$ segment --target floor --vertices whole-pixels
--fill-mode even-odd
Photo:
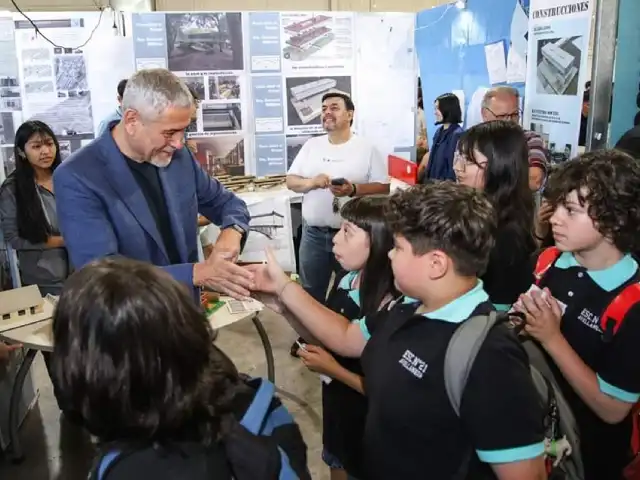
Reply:
[[[39,401],[22,426],[21,437],[26,455],[24,462],[15,466],[7,460],[0,460],[0,479],[51,480],[85,480],[92,461],[92,451],[84,437],[60,421],[60,416],[42,358],[38,356],[31,371],[36,387],[39,391]],[[282,317],[266,310],[261,317],[273,345],[276,367],[276,384],[283,393],[281,397],[299,424],[308,447],[309,468],[314,479],[323,480],[328,479],[328,471],[320,459],[321,445],[321,409],[320,382],[316,374],[310,372],[296,359],[289,356],[289,348],[296,336]],[[216,343],[233,359],[240,371],[256,376],[267,375],[264,354],[259,338],[251,322],[246,321],[221,330]]]

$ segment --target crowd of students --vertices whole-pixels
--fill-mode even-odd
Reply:
[[[535,480],[547,478],[550,467],[545,412],[530,374],[529,359],[521,341],[532,338],[543,351],[554,378],[576,417],[580,440],[577,454],[583,461],[586,480],[619,480],[631,458],[632,408],[640,397],[640,361],[634,356],[640,337],[640,298],[633,293],[640,277],[634,253],[640,251],[640,164],[621,150],[593,151],[553,169],[544,192],[545,200],[536,220],[530,183],[526,133],[512,122],[496,121],[478,125],[461,134],[453,164],[456,181],[428,182],[388,196],[369,196],[352,199],[341,208],[343,222],[333,241],[335,257],[345,272],[335,280],[325,302],[316,300],[282,270],[271,251],[265,264],[245,266],[253,273],[254,289],[267,306],[283,314],[304,340],[297,354],[308,367],[323,374],[323,457],[335,478],[386,480],[400,478]],[[214,345],[208,321],[182,286],[155,268],[132,260],[110,259],[95,262],[75,272],[65,284],[52,325],[56,348],[51,357],[51,375],[62,410],[100,440],[102,454],[93,474],[95,478],[170,478],[179,471],[191,478],[283,478],[285,466],[294,478],[309,478],[306,447],[299,430],[275,396],[268,409],[277,420],[274,428],[256,435],[262,453],[243,463],[248,442],[238,443],[241,421],[251,411],[260,390],[236,371],[231,361]],[[524,323],[500,322],[488,332],[468,373],[459,412],[453,406],[446,387],[445,360],[450,340],[465,321],[497,310],[517,312]],[[610,306],[622,298],[627,308],[609,324]],[[264,466],[261,477],[243,471],[247,464]]]

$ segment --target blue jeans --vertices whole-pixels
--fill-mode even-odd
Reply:
[[[336,260],[332,250],[333,244],[332,239],[338,230],[325,227],[316,227],[310,226],[303,222],[302,235],[300,243],[299,262],[299,273],[301,282],[304,289],[315,299],[321,303],[325,303],[328,287],[332,273],[339,273],[342,269],[340,265]]]

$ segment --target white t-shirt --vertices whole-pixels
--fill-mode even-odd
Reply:
[[[321,174],[325,174],[332,178],[344,178],[355,184],[376,183],[389,183],[387,161],[385,157],[371,144],[363,138],[353,135],[350,140],[345,143],[336,145],[330,143],[327,135],[311,138],[304,144],[289,169],[288,174],[309,178]],[[309,226],[340,228],[341,217],[334,213],[332,205],[334,196],[328,188],[326,189],[314,189],[304,195],[302,207],[302,216]],[[348,201],[349,197],[340,198],[341,205]]]

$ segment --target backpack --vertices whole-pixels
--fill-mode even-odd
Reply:
[[[294,423],[293,417],[278,400],[277,407],[273,410],[273,401],[276,397],[274,384],[264,379],[255,379],[248,382],[252,384],[260,382],[255,395],[251,403],[240,422],[230,431],[224,441],[226,455],[233,472],[233,478],[237,480],[305,480],[311,478],[304,464],[304,472],[297,473],[284,450],[279,445],[276,452],[273,446],[273,442],[268,440],[276,428],[283,425]],[[110,468],[124,452],[114,450],[106,453],[99,460],[91,478],[98,480],[107,480]]]
[[[524,341],[523,345],[529,356],[531,377],[545,412],[545,455],[549,479],[566,480],[584,480],[584,474],[581,457],[577,424],[569,406],[555,381],[542,352],[534,341]],[[456,414],[460,417],[460,407],[464,388],[476,357],[485,339],[492,328],[496,325],[509,321],[509,315],[505,312],[493,312],[488,315],[480,315],[469,319],[456,329],[447,347],[444,365],[445,388],[451,404]],[[472,453],[471,449],[456,474],[455,480],[466,480]]]
[[[624,288],[605,309],[600,318],[600,326],[603,333],[603,339],[606,343],[611,341],[621,326],[629,310],[640,301],[640,284],[634,283]],[[640,403],[636,403],[632,410],[632,434],[630,446],[631,453],[634,457],[635,468],[629,468],[625,474],[625,478],[633,478],[640,479]],[[557,247],[550,247],[542,251],[538,258],[534,273],[535,283],[539,284],[548,270],[554,265],[561,253]]]

